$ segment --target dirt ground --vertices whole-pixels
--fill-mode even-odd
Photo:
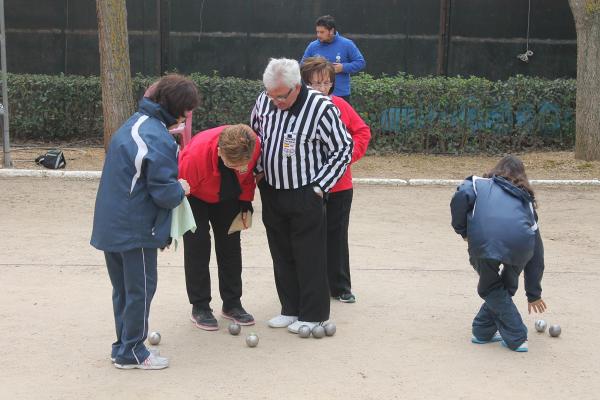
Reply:
[[[482,174],[492,168],[501,156],[454,156],[411,154],[400,154],[385,156],[366,156],[353,166],[353,176],[360,178],[390,178],[409,179],[413,178],[461,179],[472,174]],[[519,155],[525,163],[528,174],[531,179],[600,179],[600,161],[590,162],[575,160],[573,152],[535,152]],[[76,147],[55,145],[64,151],[67,162],[67,170],[101,170],[104,158],[104,151],[102,147]],[[37,144],[17,145],[11,150],[15,168],[28,169],[44,169],[34,163],[34,159],[53,146]]]
[[[257,319],[256,327],[244,328],[241,336],[229,336],[222,318],[219,332],[200,331],[190,323],[181,249],[160,253],[158,290],[151,310],[150,329],[162,332],[161,354],[170,357],[171,366],[164,371],[116,370],[109,361],[110,344],[114,339],[110,285],[101,253],[90,247],[89,240],[97,181],[14,178],[0,178],[0,324],[4,336],[3,371],[0,377],[0,399],[239,399],[483,399],[491,396],[514,399],[597,399],[600,392],[600,352],[596,343],[600,326],[600,270],[600,190],[596,187],[538,188],[540,225],[546,248],[546,268],[543,297],[549,305],[545,320],[562,325],[563,333],[558,339],[533,331],[535,317],[526,314],[526,299],[521,288],[514,299],[530,330],[528,354],[512,353],[498,344],[478,345],[470,344],[470,323],[481,302],[476,293],[476,275],[468,264],[465,243],[450,229],[448,204],[453,187],[410,187],[356,186],[350,230],[353,287],[359,299],[354,305],[332,301],[331,319],[337,323],[337,334],[330,339],[302,339],[284,330],[267,328],[266,320],[279,312],[267,242],[260,217],[243,237],[244,275],[244,305]],[[243,336],[252,330],[261,337],[257,348],[246,348]],[[220,310],[215,268],[212,264],[213,309]],[[258,218],[261,211],[259,198],[254,202]],[[396,158],[408,162],[413,158]]]

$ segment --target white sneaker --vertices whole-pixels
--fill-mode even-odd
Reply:
[[[287,327],[291,324],[298,320],[298,316],[277,315],[279,316],[274,317],[268,321],[268,323],[269,327],[276,328],[283,328]]]
[[[148,349],[150,353],[154,354],[156,356],[160,356],[160,351],[158,349],[152,348],[146,348]],[[111,356],[111,358],[110,358],[112,363],[115,363],[116,360],[117,359]]]
[[[138,364],[121,364],[115,363],[114,366],[120,369],[134,369],[155,370],[167,368],[169,366],[169,362],[167,358],[162,357],[154,355],[154,353],[150,353],[150,354],[142,363]]]
[[[319,325],[319,322],[310,322],[302,321],[298,320],[287,327],[288,331],[298,334],[299,328],[303,325],[305,325],[309,327],[311,331],[315,326]]]

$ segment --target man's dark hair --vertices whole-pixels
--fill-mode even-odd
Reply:
[[[179,118],[185,116],[185,112],[193,110],[199,105],[200,100],[197,88],[194,82],[184,76],[176,74],[169,74],[160,79],[157,83],[155,88],[149,98],[156,103],[160,104],[168,113],[175,118]]]
[[[324,27],[329,30],[334,29],[336,29],[335,18],[330,15],[325,15],[318,18],[317,19],[315,25]]]

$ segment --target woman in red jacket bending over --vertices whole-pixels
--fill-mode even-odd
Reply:
[[[240,232],[228,233],[233,220],[240,212],[245,225],[248,214],[253,212],[252,202],[255,190],[253,171],[260,153],[260,144],[256,135],[248,125],[222,126],[197,133],[179,155],[179,175],[188,181],[190,188],[189,202],[198,228],[194,233],[188,231],[184,236],[184,261],[187,293],[192,307],[191,320],[199,328],[206,330],[218,330],[218,324],[210,308],[211,290],[209,267],[211,249],[210,224],[214,235],[218,269],[219,289],[222,302],[222,316],[243,325],[254,325],[254,318],[241,306],[242,284],[241,274],[242,268]]]
[[[345,303],[353,303],[357,300],[351,289],[351,284],[349,262],[348,235],[349,219],[353,194],[351,169],[349,165],[347,171],[330,192],[327,202],[327,258],[329,285],[331,296]],[[354,145],[351,163],[357,162],[365,153],[371,137],[370,129],[349,103],[340,97],[331,95],[330,99],[339,109],[341,118],[353,139]],[[301,70],[302,79],[309,86],[325,95],[330,95],[334,89],[335,73],[333,65],[323,57],[312,57],[304,60]]]

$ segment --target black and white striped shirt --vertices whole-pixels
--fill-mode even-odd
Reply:
[[[310,184],[317,185],[325,192],[329,191],[343,175],[351,159],[353,143],[351,137],[339,116],[339,111],[329,98],[303,85],[295,103],[287,110],[279,110],[270,100],[264,91],[260,94],[252,111],[251,122],[252,127],[261,140],[262,148],[261,155],[257,163],[257,172],[265,172],[265,178],[268,184],[278,189],[296,189]]]

